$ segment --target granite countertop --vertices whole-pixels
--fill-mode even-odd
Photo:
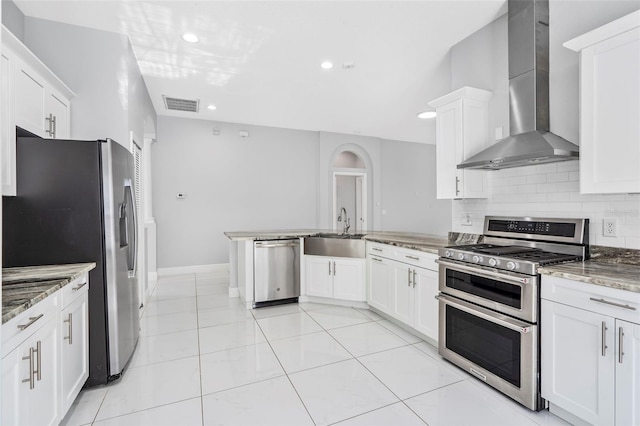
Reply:
[[[572,280],[640,293],[640,250],[608,247],[595,245],[590,247],[591,259],[584,262],[574,262],[547,266],[539,268],[539,272],[543,275],[555,276]]]
[[[241,241],[283,239],[314,236],[320,233],[336,233],[336,231],[315,229],[294,229],[290,230],[274,230],[252,231],[243,231],[223,232],[231,241]]]
[[[79,263],[77,264],[51,265],[6,268],[2,269],[2,323],[5,323],[68,284],[86,272],[88,272],[96,267],[96,263]]]
[[[363,235],[363,239],[369,241],[383,243],[405,248],[437,254],[439,249],[448,245],[465,244],[472,244],[477,242],[483,237],[476,234],[449,233],[448,237],[426,234],[407,232],[369,231],[359,231],[351,234]],[[269,239],[281,239],[318,236],[318,234],[326,233],[331,234],[339,234],[339,232],[333,230],[319,229],[299,229],[297,230],[242,231],[236,232],[227,232],[223,233],[232,241],[245,241]]]
[[[594,259],[583,262],[575,262],[546,266],[539,268],[540,274],[568,279],[593,284],[620,289],[633,292],[640,293],[640,266],[638,265],[610,262],[603,260]]]

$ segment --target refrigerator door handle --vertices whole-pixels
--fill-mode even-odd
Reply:
[[[121,210],[124,214],[121,218],[121,235],[124,227],[124,232],[126,240],[127,252],[127,267],[129,277],[135,277],[137,258],[137,236],[136,231],[137,227],[136,212],[133,195],[133,189],[130,183],[126,182],[124,187],[125,197]]]

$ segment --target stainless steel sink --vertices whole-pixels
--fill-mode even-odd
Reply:
[[[325,234],[330,236],[324,237],[320,236],[316,237],[308,237],[304,239],[304,254],[312,255],[338,257],[365,258],[366,254],[365,244],[365,240],[359,239],[363,236],[361,234],[359,238],[354,236],[355,234],[351,234],[342,238],[337,234]]]

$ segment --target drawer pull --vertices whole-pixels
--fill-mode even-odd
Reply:
[[[405,255],[406,258],[418,261],[421,259],[418,257],[409,255]]]
[[[36,317],[31,317],[29,318],[29,322],[25,324],[21,324],[17,326],[20,330],[23,330],[27,328],[33,324],[38,320],[44,316],[44,314],[41,314]]]
[[[382,260],[378,258],[372,257],[371,256],[371,260],[377,261],[378,262],[382,262]]]
[[[636,311],[636,308],[627,304],[621,304],[605,300],[605,299],[600,298],[596,298],[590,297],[590,300],[593,301],[610,305]]]
[[[73,291],[77,291],[83,287],[87,285],[87,282],[83,282],[85,283],[82,283],[77,286],[72,289]]]
[[[382,252],[383,250],[379,248],[375,247],[370,248],[375,251],[377,251]]]

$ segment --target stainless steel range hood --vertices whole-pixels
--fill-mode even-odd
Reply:
[[[549,7],[548,0],[508,0],[508,31],[510,136],[497,142],[493,145],[460,163],[457,168],[484,169],[494,170],[513,167],[578,159],[578,146],[554,134],[549,132]]]

